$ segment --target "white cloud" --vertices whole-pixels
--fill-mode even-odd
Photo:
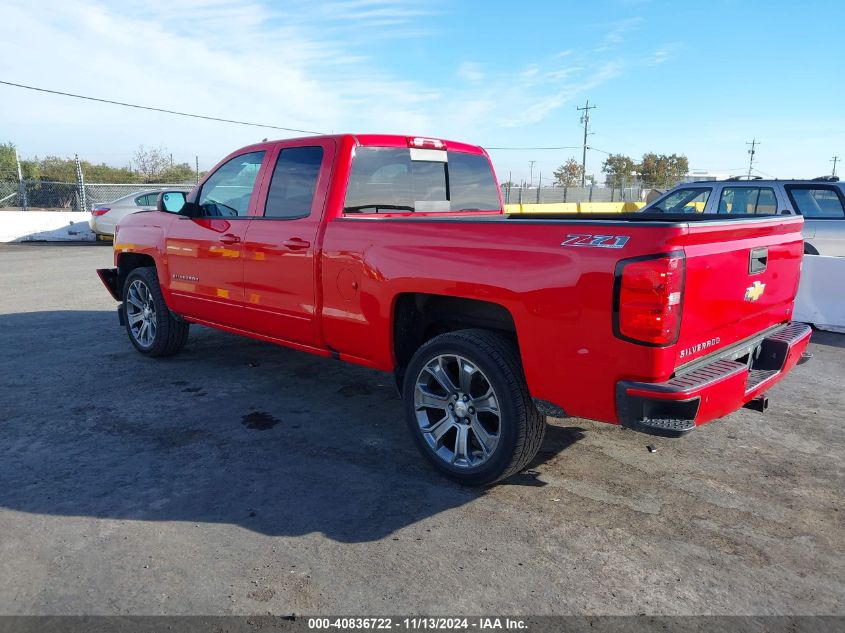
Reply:
[[[463,62],[458,68],[456,73],[458,77],[466,81],[473,82],[477,82],[481,81],[486,77],[480,64],[473,62]]]
[[[655,51],[651,58],[651,63],[655,64],[659,64],[665,62],[670,56],[670,52],[664,49],[659,50]]]
[[[278,8],[250,0],[227,2],[215,0],[157,0],[121,5],[98,0],[68,0],[43,3],[35,13],[29,0],[6,0],[0,7],[0,22],[8,26],[3,42],[11,54],[0,59],[0,77],[10,81],[168,109],[318,131],[378,131],[434,135],[482,142],[496,137],[496,130],[540,123],[567,102],[619,73],[619,65],[581,60],[569,50],[524,67],[492,69],[478,62],[463,62],[440,84],[394,74],[368,53],[374,40],[398,38],[402,42],[426,32],[431,3],[395,0],[341,0],[325,4],[296,0]],[[199,121],[0,87],[0,119],[10,128],[5,135],[20,144],[24,153],[81,154],[92,160],[124,161],[139,144],[167,146],[184,161],[199,153],[204,167],[237,146],[285,132]]]
[[[609,29],[603,37],[600,46],[595,49],[598,53],[618,46],[625,41],[629,33],[637,29],[643,21],[642,17],[637,16],[616,21],[611,24]]]

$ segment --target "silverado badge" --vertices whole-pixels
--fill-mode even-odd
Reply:
[[[755,281],[752,285],[747,288],[745,292],[744,300],[753,302],[758,300],[763,294],[767,285],[759,281]]]

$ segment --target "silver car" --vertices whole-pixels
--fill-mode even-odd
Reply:
[[[143,210],[155,210],[158,196],[161,190],[147,190],[145,191],[137,191],[133,193],[119,198],[111,202],[94,205],[92,209],[92,216],[89,222],[90,227],[97,235],[109,237],[114,235],[116,225],[124,216]]]
[[[736,178],[727,180],[686,183],[676,187],[643,208],[640,212],[734,214],[738,213],[774,215],[803,215],[804,221],[805,254],[845,257],[845,184],[834,177],[823,177],[811,180],[771,180]]]

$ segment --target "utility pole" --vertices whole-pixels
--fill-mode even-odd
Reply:
[[[534,185],[533,184],[533,169],[536,162],[535,160],[530,160],[529,163],[530,172],[529,183],[529,188]]]
[[[198,184],[199,180],[199,172],[198,155],[195,155],[196,176],[196,181]]]
[[[750,178],[752,174],[754,159],[757,145],[762,144],[756,140],[756,138],[749,143],[747,141],[746,144],[751,146],[748,151],[749,157],[749,162],[748,177]]]
[[[582,167],[581,186],[585,187],[586,167],[587,137],[589,133],[588,131],[589,127],[590,115],[589,111],[596,108],[597,106],[590,106],[588,99],[584,107],[577,107],[576,110],[583,111],[581,118],[581,122],[584,127],[583,147],[582,158]]]
[[[836,176],[836,168],[839,157],[835,156],[829,161],[833,163],[832,176]]]

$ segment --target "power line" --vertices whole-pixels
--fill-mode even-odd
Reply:
[[[286,127],[235,120],[176,111],[155,107],[135,104],[76,94],[21,84],[0,80],[0,84],[36,91],[115,105],[187,117],[235,124],[256,127],[308,134],[324,134],[321,132]]]
[[[590,106],[588,99],[584,107],[576,107],[576,110],[583,111],[581,118],[581,122],[584,127],[582,163],[581,187],[585,187],[586,169],[586,160],[588,129],[589,127],[590,115],[589,111],[596,108],[597,106]]]
[[[488,150],[551,150],[574,149],[578,149],[582,146],[569,146],[547,147],[497,147],[483,146]]]

